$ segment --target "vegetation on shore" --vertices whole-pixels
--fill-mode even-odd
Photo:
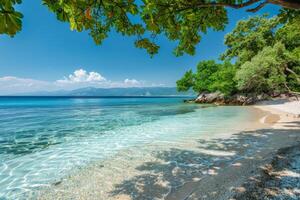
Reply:
[[[178,91],[186,91],[192,89],[198,93],[208,93],[219,92],[226,96],[231,96],[237,94],[252,94],[259,95],[264,94],[272,96],[284,93],[296,93],[300,91],[300,11],[288,12],[283,10],[278,16],[269,19],[266,15],[253,17],[246,20],[239,21],[234,30],[225,36],[225,43],[228,48],[220,57],[221,62],[212,60],[202,61],[198,65],[195,73],[191,70],[187,71],[181,79],[177,81],[177,87]]]

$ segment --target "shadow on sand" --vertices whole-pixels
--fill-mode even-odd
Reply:
[[[115,186],[114,190],[109,194],[113,197],[118,198],[121,196],[137,200],[164,199],[169,192],[169,196],[165,199],[172,199],[172,193],[182,187],[187,183],[200,183],[202,178],[206,176],[216,176],[223,168],[232,164],[237,164],[239,160],[252,159],[258,160],[263,158],[257,155],[262,151],[271,150],[273,153],[276,148],[266,144],[276,137],[284,139],[286,137],[295,137],[295,140],[299,140],[300,132],[299,130],[292,129],[288,126],[300,128],[300,123],[296,122],[287,124],[286,129],[262,129],[254,131],[247,131],[238,133],[227,139],[199,140],[199,147],[195,149],[190,150],[179,148],[174,148],[167,151],[158,151],[156,154],[157,162],[147,162],[136,168],[142,174],[126,180]],[[202,199],[201,196],[196,199]],[[218,193],[222,191],[214,191]]]

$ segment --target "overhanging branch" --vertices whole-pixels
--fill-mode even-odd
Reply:
[[[256,12],[266,5],[267,4],[274,4],[280,6],[284,8],[295,9],[300,9],[300,1],[298,0],[266,0],[262,2],[262,0],[250,0],[243,3],[237,4],[228,3],[224,2],[209,2],[211,3],[200,2],[189,6],[196,6],[197,8],[214,7],[228,7],[236,9],[244,8],[252,5],[256,3],[261,2],[257,7],[250,9],[246,10],[249,12]]]
[[[236,9],[238,9],[249,6],[258,2],[262,0],[250,0],[244,3],[236,4],[235,4],[219,2],[203,3],[198,3],[195,5],[199,8],[204,7],[215,7],[213,6],[221,7],[219,6],[224,7],[230,7]]]
[[[251,9],[247,9],[247,12],[256,12],[262,8],[267,4],[269,3],[267,0],[261,3],[256,7]]]

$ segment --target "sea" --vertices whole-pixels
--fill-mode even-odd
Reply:
[[[117,154],[132,148],[141,149],[149,145],[156,145],[156,149],[169,144],[175,145],[185,141],[198,139],[207,136],[219,134],[229,131],[233,131],[239,124],[253,117],[253,112],[249,107],[204,105],[182,102],[189,97],[0,97],[0,199],[22,199],[27,195],[44,188],[71,174],[75,171],[93,163],[111,159]]]

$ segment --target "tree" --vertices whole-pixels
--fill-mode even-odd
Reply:
[[[223,64],[219,64],[212,60],[200,62],[197,67],[197,71],[194,75],[193,82],[193,86],[188,86],[193,88],[196,92],[210,92],[219,91],[227,95],[235,93],[255,93],[259,94],[264,93],[272,94],[276,93],[289,92],[300,92],[300,13],[299,12],[288,13],[293,17],[286,17],[286,14],[281,14],[277,17],[269,18],[266,16],[257,16],[239,22],[232,32],[225,36],[225,43],[228,47],[221,57],[223,59],[228,59]],[[232,65],[228,60],[236,61]]]
[[[202,92],[211,92],[211,88],[210,88],[214,81],[213,75],[217,72],[220,67],[214,60],[208,60],[206,61],[201,61],[197,66],[197,70],[195,74],[195,80],[193,88],[194,91],[197,92],[201,93]]]
[[[249,20],[243,20],[239,21],[233,31],[225,36],[225,45],[227,45],[227,50],[221,55],[221,59],[230,59],[237,58],[237,64],[240,65],[246,62],[251,60],[256,54],[262,50],[265,46],[274,45],[275,41],[275,31],[279,24],[280,20],[276,17],[269,19],[265,17],[258,16],[247,19]]]
[[[176,82],[177,86],[177,90],[180,92],[187,91],[191,88],[193,87],[194,83],[194,75],[192,71],[193,70],[188,70],[190,71],[187,71],[181,79]]]
[[[219,69],[212,75],[211,80],[212,78],[212,83],[209,87],[209,90],[214,92],[215,91],[219,91],[226,95],[230,95],[236,92],[237,90],[236,85],[235,76],[237,69],[236,65],[233,64],[228,61],[225,61],[223,64],[219,65]]]
[[[289,86],[289,90],[300,92],[300,25],[299,27],[300,21],[300,15],[297,15],[290,20],[285,25],[278,29],[275,36],[276,40],[281,42],[285,45],[286,51],[286,62],[284,66],[287,74],[287,85]]]
[[[221,57],[223,59],[231,59],[236,58],[236,65],[241,68],[238,71],[238,86],[240,90],[244,90],[248,92],[267,92],[268,89],[271,92],[277,90],[285,90],[280,86],[282,86],[289,91],[300,91],[300,69],[300,58],[299,54],[300,50],[300,16],[299,12],[292,12],[290,18],[285,18],[286,14],[271,18],[258,16],[250,18],[246,20],[239,21],[233,31],[225,36],[225,43],[228,47],[227,49]],[[280,78],[280,80],[284,80],[284,84],[277,84],[271,87],[269,78],[271,71],[279,68],[283,70],[285,78]],[[270,84],[265,81],[268,79]],[[277,76],[281,76],[279,72]],[[262,80],[264,76],[266,80]],[[279,58],[281,59],[279,63]]]
[[[272,47],[268,46],[266,47],[256,55],[249,61],[245,62],[237,72],[236,77],[238,90],[249,93],[267,93],[271,94],[276,93],[280,93],[285,90],[286,80],[286,76],[284,72],[285,71],[284,67],[286,58],[285,57],[285,46],[281,43],[277,43]]]
[[[281,6],[283,8],[296,9],[300,9],[300,2],[297,0],[193,0],[189,1],[183,0],[144,0],[140,1],[136,0],[42,0],[43,4],[47,6],[57,17],[60,21],[69,22],[71,29],[79,31],[88,30],[96,43],[99,44],[106,38],[111,30],[115,30],[123,35],[137,37],[135,44],[138,48],[142,48],[146,49],[148,53],[152,55],[158,52],[159,47],[155,42],[155,37],[160,34],[165,35],[169,40],[179,42],[173,53],[180,55],[186,53],[193,55],[195,52],[195,46],[200,42],[202,33],[206,33],[209,28],[217,31],[223,30],[228,21],[226,8],[228,7],[237,9],[247,7],[249,12],[255,12],[267,4],[273,4]],[[13,36],[22,29],[22,14],[15,10],[15,5],[20,4],[23,0],[0,0],[0,34],[6,34]]]
[[[187,91],[192,88],[195,92],[199,93],[206,92],[214,92],[219,91],[226,95],[230,95],[236,90],[234,78],[236,71],[236,69],[234,65],[227,61],[223,63],[217,63],[213,60],[209,60],[207,61],[203,61],[198,64],[196,73],[193,74],[192,70],[187,71],[181,79],[177,81],[177,87],[178,91]]]

